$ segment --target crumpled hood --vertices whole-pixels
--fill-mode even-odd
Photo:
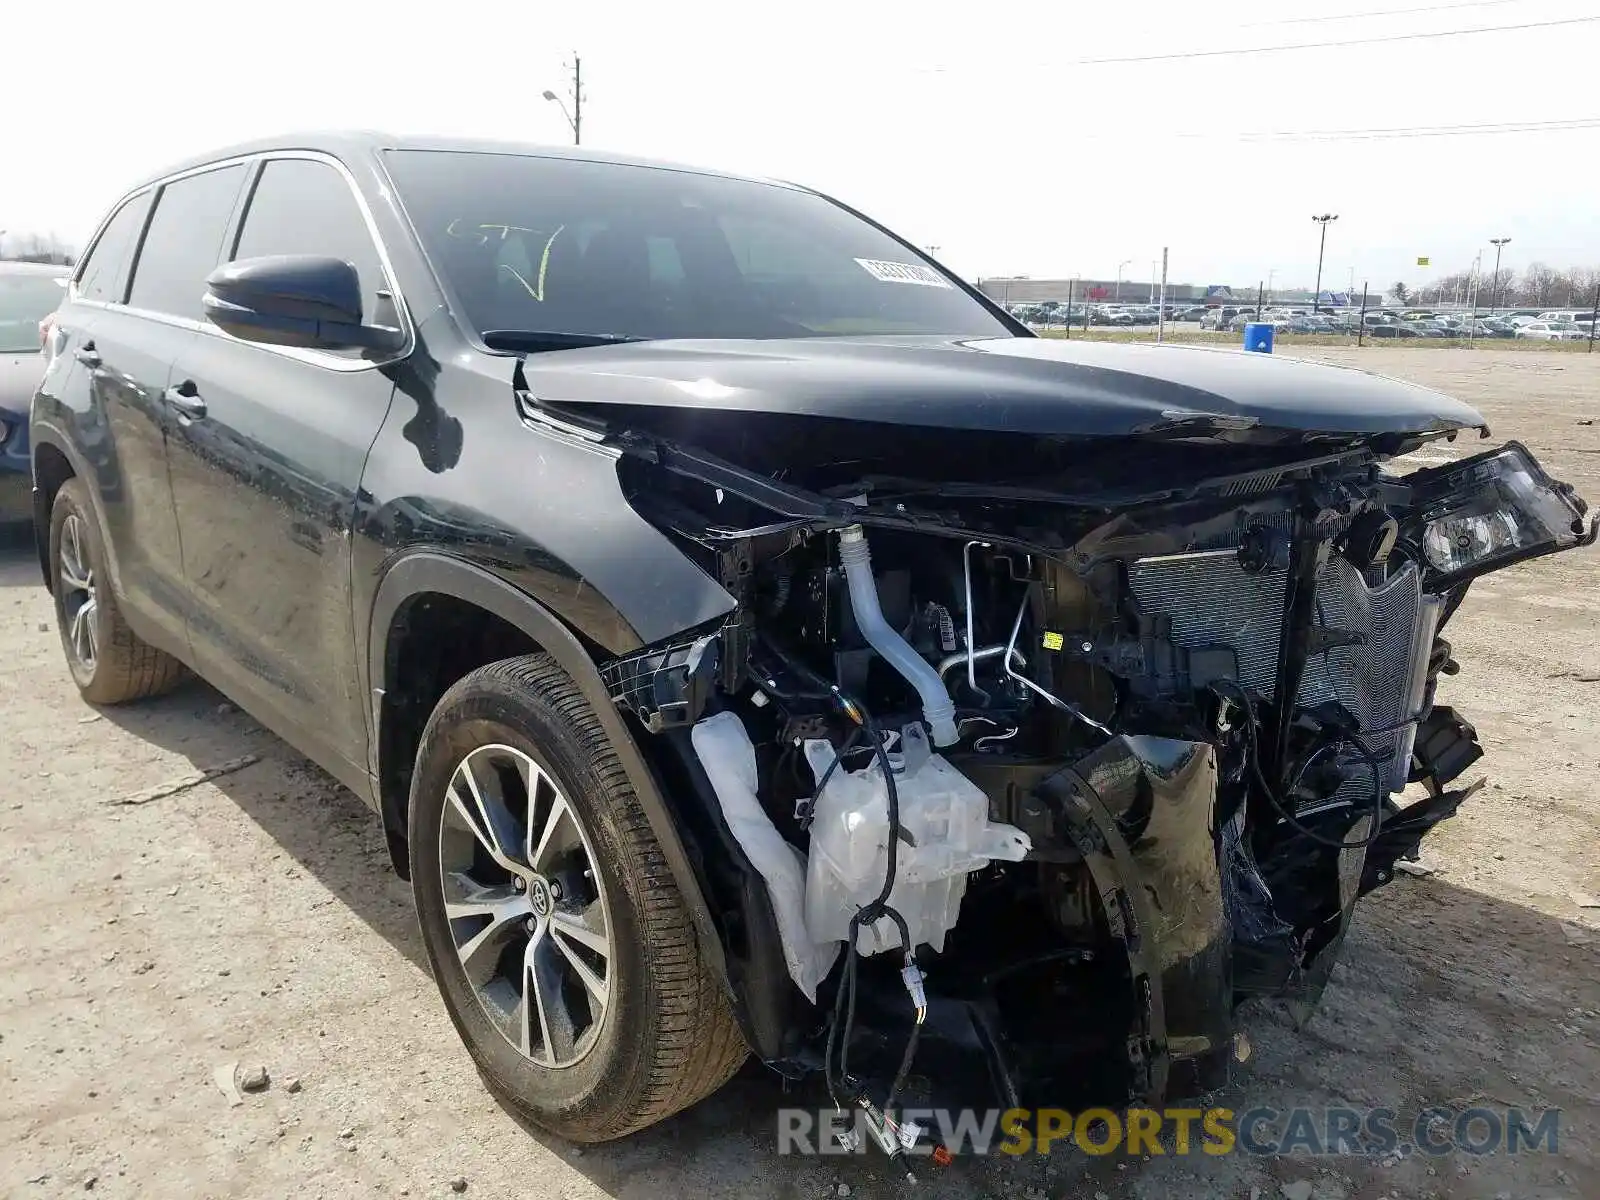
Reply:
[[[541,402],[559,405],[613,405],[809,416],[950,429],[1061,436],[1114,436],[1162,431],[1274,430],[1353,435],[1429,432],[1483,426],[1484,420],[1472,407],[1425,388],[1362,371],[1231,349],[1022,337],[967,340],[817,337],[779,340],[673,340],[641,342],[532,355],[523,364],[530,394]]]

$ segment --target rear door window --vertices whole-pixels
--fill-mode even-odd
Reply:
[[[245,172],[245,164],[236,164],[177,179],[162,187],[137,257],[128,301],[131,306],[194,320],[202,320],[205,279],[218,264]]]
[[[336,168],[325,162],[293,157],[266,161],[250,197],[232,259],[237,260],[269,255],[310,255],[334,257],[352,264],[361,282],[364,320],[372,322],[379,310],[378,293],[388,288],[374,240],[348,182]]]
[[[111,303],[120,303],[124,299],[130,263],[149,210],[151,193],[144,192],[125,201],[110,218],[82,263],[78,273],[77,293],[80,298]]]

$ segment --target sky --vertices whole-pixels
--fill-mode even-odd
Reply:
[[[819,0],[783,7],[701,0],[583,3],[277,1],[261,6],[166,0],[80,0],[68,21],[40,20],[37,53],[11,42],[0,84],[7,126],[0,177],[0,230],[54,233],[79,247],[120,191],[170,162],[259,135],[342,126],[562,144],[571,130],[544,90],[569,91],[572,54],[583,59],[585,145],[807,183],[870,213],[968,278],[1002,275],[1146,279],[1167,246],[1172,282],[1311,286],[1318,258],[1314,213],[1338,213],[1328,230],[1324,286],[1419,284],[1470,264],[1492,236],[1509,236],[1504,265],[1600,266],[1600,5],[1590,0],[1283,0],[1257,5],[1158,0],[983,6],[940,0]],[[1417,136],[1348,132],[1499,127],[1591,119],[1587,128]],[[1359,43],[1262,53],[1212,52],[1330,42]],[[1493,28],[1500,32],[1438,37],[1440,31]]]

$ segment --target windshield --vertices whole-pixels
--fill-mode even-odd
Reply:
[[[40,348],[39,322],[58,307],[65,294],[60,277],[44,274],[10,272],[0,266],[0,353],[38,352]]]
[[[388,170],[424,248],[476,331],[513,330],[636,338],[770,338],[842,335],[929,334],[956,336],[1010,336],[1001,320],[915,252],[829,200],[794,188],[655,167],[495,153],[404,150],[387,153]]]

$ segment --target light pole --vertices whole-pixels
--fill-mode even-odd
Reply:
[[[1313,298],[1313,313],[1320,313],[1320,281],[1322,272],[1326,238],[1327,224],[1338,219],[1338,214],[1325,214],[1319,215],[1313,215],[1312,220],[1320,225],[1319,256]]]
[[[1274,283],[1276,268],[1269,269],[1266,285],[1266,300],[1268,304],[1274,303]]]
[[[1490,244],[1495,245],[1496,255],[1490,297],[1492,317],[1495,313],[1497,306],[1496,302],[1498,282],[1498,274],[1503,246],[1512,240],[1508,237],[1490,238]]]
[[[572,89],[573,109],[569,112],[559,96],[554,91],[546,89],[543,93],[543,99],[558,104],[572,131],[575,145],[581,145],[581,115],[583,96],[581,77],[581,59],[575,55],[573,62],[573,85]]]
[[[1123,260],[1118,266],[1115,290],[1114,295],[1114,300],[1120,300],[1120,290],[1122,279],[1123,270],[1126,266],[1131,264],[1133,260]]]

